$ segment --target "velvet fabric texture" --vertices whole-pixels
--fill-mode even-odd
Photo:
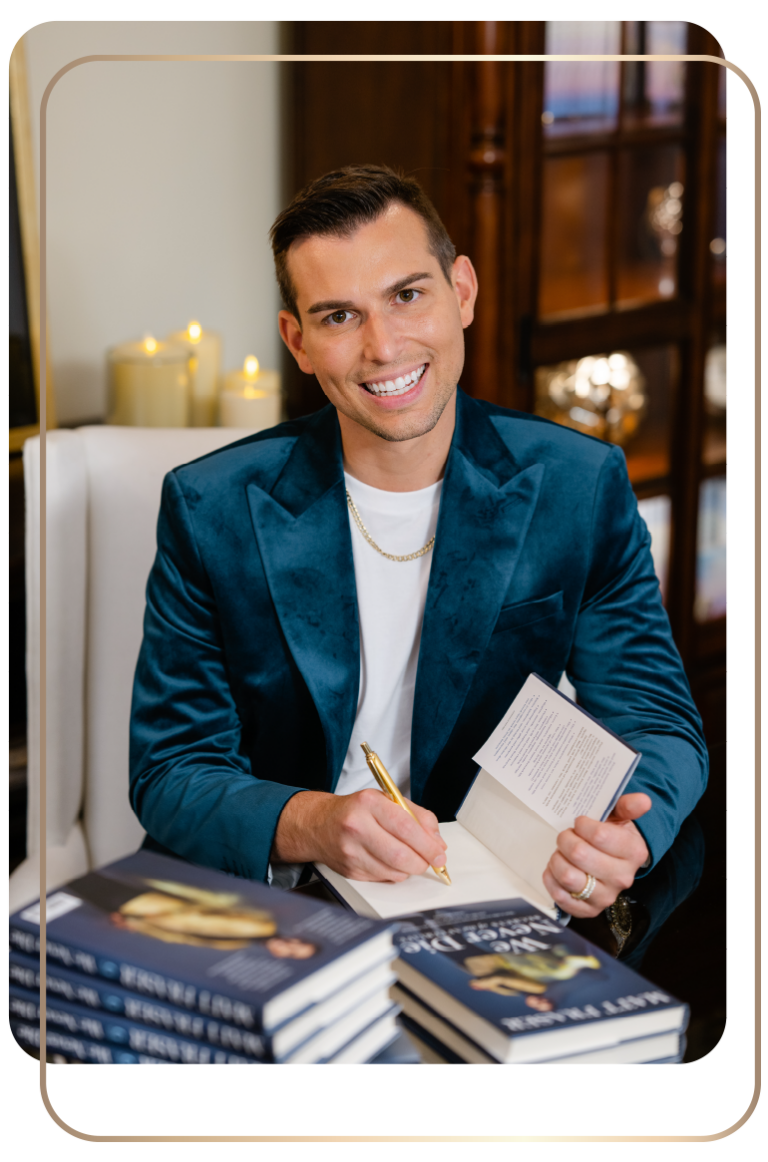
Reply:
[[[340,429],[331,405],[313,415],[257,434],[170,472],[164,483],[155,562],[149,579],[143,641],[135,678],[131,732],[131,803],[155,845],[192,861],[253,879],[265,879],[279,814],[290,797],[302,789],[334,790],[353,729],[359,689],[359,635],[350,527],[345,496]],[[585,708],[644,754],[628,789],[648,792],[653,809],[638,822],[655,864],[667,850],[707,784],[707,755],[700,722],[670,631],[649,549],[650,537],[640,517],[620,449],[538,418],[473,400],[459,390],[455,432],[446,468],[421,639],[412,726],[411,797],[447,821],[453,818],[478,768],[471,757],[495,727],[532,670],[555,685],[566,670]]]

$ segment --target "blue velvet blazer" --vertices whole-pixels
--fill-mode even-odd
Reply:
[[[259,433],[170,472],[164,481],[155,560],[148,583],[144,636],[135,678],[131,728],[131,803],[144,828],[158,844],[189,860],[255,879],[265,879],[277,820],[288,798],[304,788],[334,791],[354,725],[359,685],[359,632],[352,550],[337,413],[330,405],[314,415]],[[648,792],[654,807],[639,823],[655,863],[668,848],[707,784],[707,756],[700,723],[662,605],[649,549],[650,538],[629,484],[623,453],[615,447],[543,420],[476,401],[459,391],[455,432],[446,468],[421,639],[412,726],[411,796],[445,821],[453,818],[478,767],[471,757],[494,729],[531,670],[555,685],[566,670],[585,708],[644,753],[629,789]]]

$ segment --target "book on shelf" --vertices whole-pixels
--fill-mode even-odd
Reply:
[[[688,1007],[521,898],[472,906],[437,909],[402,919],[395,939],[399,954],[394,966],[399,982],[393,995],[408,1016],[465,1060],[483,1060],[485,1055],[501,1063],[586,1060],[584,1054],[615,1048],[615,1061],[633,1060],[626,1043],[654,1037],[654,1059],[675,1057],[688,1021]],[[634,1049],[641,1054],[646,1050],[637,1044]]]
[[[446,858],[452,882],[449,888],[431,870],[398,883],[372,883],[349,879],[321,863],[315,865],[317,873],[340,900],[362,916],[389,918],[438,907],[504,899],[521,896],[554,918],[558,912],[541,879],[555,847],[557,834],[571,827],[578,815],[604,820],[609,815],[638,764],[641,754],[540,677],[531,673],[497,728],[474,757],[481,766],[453,822],[440,823],[440,832],[448,847]]]
[[[248,1060],[320,1060],[342,1047],[333,1027],[343,1020],[347,1042],[392,1006],[386,992],[391,979],[392,925],[353,916],[330,905],[149,852],[143,851],[74,880],[47,897],[46,941],[49,1003],[63,1012],[70,1003],[91,1018],[101,1008],[139,1028],[183,1039],[194,1029],[196,1044],[241,1055]],[[10,918],[11,978],[19,985],[39,987],[40,902],[15,912]],[[204,1021],[184,1025],[184,1012]]]

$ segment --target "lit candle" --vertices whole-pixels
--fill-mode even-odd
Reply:
[[[148,427],[187,427],[190,419],[190,395],[189,352],[187,346],[159,341],[148,335],[143,341],[121,344],[108,351],[109,389],[108,424]]]
[[[220,399],[220,423],[222,427],[246,428],[257,431],[271,427],[280,422],[282,407],[280,376],[275,370],[260,369],[258,360],[250,354],[244,361],[243,369],[227,373]]]
[[[216,421],[216,401],[221,359],[221,343],[219,335],[210,331],[204,331],[199,322],[192,320],[186,330],[172,333],[168,337],[169,342],[188,345],[190,356],[191,402],[191,415],[190,424],[194,427],[212,427]]]

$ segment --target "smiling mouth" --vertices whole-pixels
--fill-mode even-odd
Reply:
[[[398,377],[396,379],[377,382],[364,382],[360,385],[371,394],[380,397],[384,396],[389,397],[403,395],[413,388],[419,381],[427,367],[427,363],[425,363],[407,375]]]

